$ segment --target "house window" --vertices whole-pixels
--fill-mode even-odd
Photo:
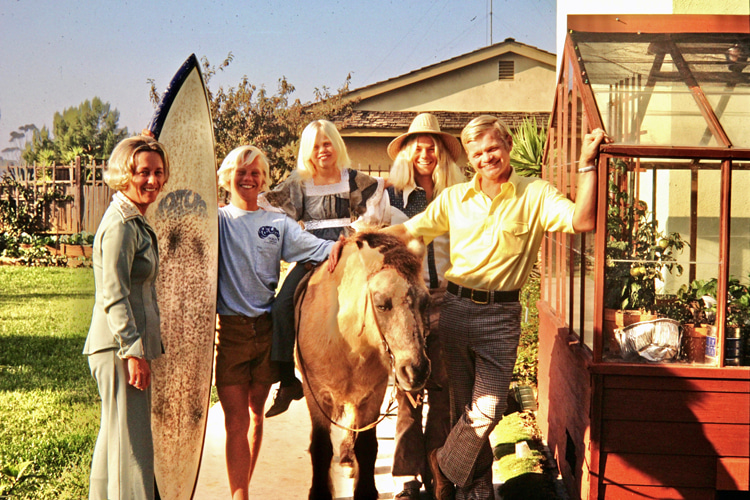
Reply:
[[[514,61],[498,61],[498,80],[514,80]]]

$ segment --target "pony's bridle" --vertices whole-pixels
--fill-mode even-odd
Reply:
[[[388,356],[390,365],[390,371],[394,373],[394,384],[388,406],[385,412],[375,421],[361,428],[352,428],[341,424],[337,422],[327,414],[318,400],[312,387],[310,379],[307,375],[304,359],[301,352],[299,340],[296,343],[296,351],[300,370],[310,389],[309,392],[320,411],[330,423],[344,430],[357,433],[366,431],[374,428],[390,414],[394,407],[394,403],[396,400],[397,389],[400,389],[406,393],[413,404],[416,403],[409,392],[400,387],[395,371],[395,358],[389,345],[381,329],[377,319],[377,314],[373,311],[376,326],[385,350]],[[301,315],[301,306],[304,301],[307,290],[306,286],[300,296],[296,310],[297,316],[295,319],[296,329],[296,337],[299,338],[299,327]],[[371,297],[371,293],[369,289],[366,298],[365,311],[367,308],[367,303],[373,304]],[[366,326],[366,313],[363,317],[363,323],[359,335],[362,335]],[[368,275],[367,280],[382,270],[382,266],[379,270]]]

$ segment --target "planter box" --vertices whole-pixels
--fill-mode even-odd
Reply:
[[[90,245],[81,245],[61,244],[59,249],[50,245],[46,245],[46,247],[53,255],[65,255],[69,258],[74,258],[83,257],[87,259],[91,258],[93,251],[93,247]]]

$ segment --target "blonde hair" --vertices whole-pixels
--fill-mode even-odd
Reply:
[[[265,191],[269,189],[270,173],[269,161],[260,149],[254,146],[247,145],[243,145],[232,150],[224,159],[217,173],[218,181],[219,186],[231,194],[231,187],[232,177],[237,167],[244,166],[250,166],[254,161],[259,160],[264,175],[263,184],[261,191]]]
[[[123,140],[116,145],[110,156],[103,174],[103,180],[110,188],[119,191],[126,189],[130,183],[135,172],[137,155],[142,152],[154,152],[158,154],[162,160],[164,172],[163,184],[167,183],[169,176],[169,162],[168,155],[163,145],[153,138],[148,136],[138,135]]]
[[[496,117],[489,115],[481,115],[470,121],[464,128],[461,133],[461,141],[465,149],[469,143],[476,140],[490,129],[496,130],[499,134],[500,138],[509,153],[512,148],[512,138],[508,126],[502,121]]]
[[[316,168],[312,160],[312,155],[315,142],[318,132],[322,132],[330,140],[337,155],[336,167],[340,172],[345,168],[350,167],[351,163],[345,144],[340,134],[332,122],[325,120],[314,120],[306,126],[301,135],[300,140],[300,146],[297,161],[297,170],[300,176],[304,179],[312,178],[316,172]]]
[[[402,191],[408,187],[416,187],[413,167],[418,139],[423,136],[431,138],[433,142],[437,159],[437,164],[432,174],[432,178],[434,185],[434,197],[445,188],[465,181],[464,174],[448,152],[441,137],[433,134],[416,134],[407,140],[398,153],[390,170],[389,181],[397,191]]]

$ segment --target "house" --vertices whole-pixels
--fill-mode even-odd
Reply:
[[[504,41],[383,81],[354,90],[347,96],[354,102],[352,113],[333,119],[345,140],[354,166],[366,171],[388,171],[391,161],[386,152],[387,145],[395,137],[406,132],[412,119],[420,112],[431,112],[437,116],[443,130],[458,136],[462,128],[473,118],[482,114],[491,114],[501,117],[512,128],[517,127],[526,116],[535,118],[540,127],[546,127],[554,99],[556,55],[507,37]]]

